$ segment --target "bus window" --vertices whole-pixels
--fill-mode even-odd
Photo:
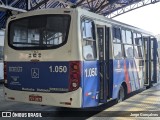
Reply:
[[[138,46],[138,49],[139,57],[141,57],[142,59],[143,55],[143,51],[141,46]]]
[[[114,26],[113,31],[113,42],[120,43],[121,43],[121,35],[120,28],[115,28]]]
[[[126,30],[126,38],[127,44],[132,44],[132,35],[131,31]]]
[[[139,58],[138,49],[138,47],[136,45],[134,48],[134,54],[135,58]]]
[[[123,43],[126,43],[126,34],[125,30],[122,30],[122,39]]]
[[[133,33],[133,35],[134,45],[139,45],[139,39],[137,37],[137,33]]]
[[[133,46],[131,45],[124,45],[125,50],[125,54],[127,58],[133,58]]]
[[[142,39],[141,34],[137,34],[137,36],[134,35],[135,46],[136,45],[142,45]],[[134,34],[136,34],[135,32]]]
[[[87,19],[83,19],[85,20],[82,20],[82,28],[83,34],[83,38],[84,38],[88,39],[86,38],[93,39],[93,33],[92,35],[93,31],[92,33],[93,25],[92,27],[93,23],[93,22]]]
[[[9,45],[14,48],[17,49],[41,49],[56,48],[61,46],[67,42],[67,38],[69,30],[70,18],[70,16],[68,15],[41,15],[37,16],[33,16],[20,19],[16,21],[12,21],[9,25]]]
[[[135,33],[133,33],[134,47],[134,57],[137,58],[142,58],[143,56],[142,43],[142,39],[141,34]]]
[[[121,44],[114,44],[114,55],[115,59],[122,59],[122,51]]]
[[[93,50],[91,45],[85,45],[83,48],[83,54],[85,59],[89,60],[90,59],[94,59]]]
[[[151,58],[153,61],[154,57],[153,53],[154,54],[153,50],[154,52],[154,46],[153,48],[154,43],[151,39]]]
[[[142,58],[143,57],[143,53],[142,48],[141,46],[134,46],[134,54],[135,58]]]
[[[83,55],[84,59],[88,60],[92,60],[96,58],[97,58],[96,49],[96,42],[95,38],[93,34],[95,33],[94,25],[93,21],[92,21],[88,19],[82,19],[81,24],[82,31],[83,45]]]

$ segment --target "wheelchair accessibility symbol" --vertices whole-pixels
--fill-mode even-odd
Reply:
[[[39,68],[32,68],[31,71],[31,77],[34,78],[39,78]]]

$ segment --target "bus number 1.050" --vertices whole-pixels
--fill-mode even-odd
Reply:
[[[67,67],[65,66],[50,66],[49,68],[50,72],[54,72],[58,73],[58,72],[62,73],[66,73],[67,71]]]

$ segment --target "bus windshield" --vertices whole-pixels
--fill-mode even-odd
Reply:
[[[17,49],[42,49],[57,48],[63,45],[67,42],[68,33],[70,24],[70,16],[68,15],[37,15],[39,16],[35,16],[27,17],[16,20],[11,21],[9,25],[9,37],[8,35],[9,40],[8,40],[10,47]]]

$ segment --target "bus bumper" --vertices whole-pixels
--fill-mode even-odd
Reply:
[[[79,88],[75,91],[64,93],[45,93],[35,92],[21,91],[11,90],[5,87],[4,86],[5,99],[11,101],[15,101],[29,103],[35,104],[48,105],[62,107],[79,108],[83,107],[82,106],[82,89],[81,87]]]

